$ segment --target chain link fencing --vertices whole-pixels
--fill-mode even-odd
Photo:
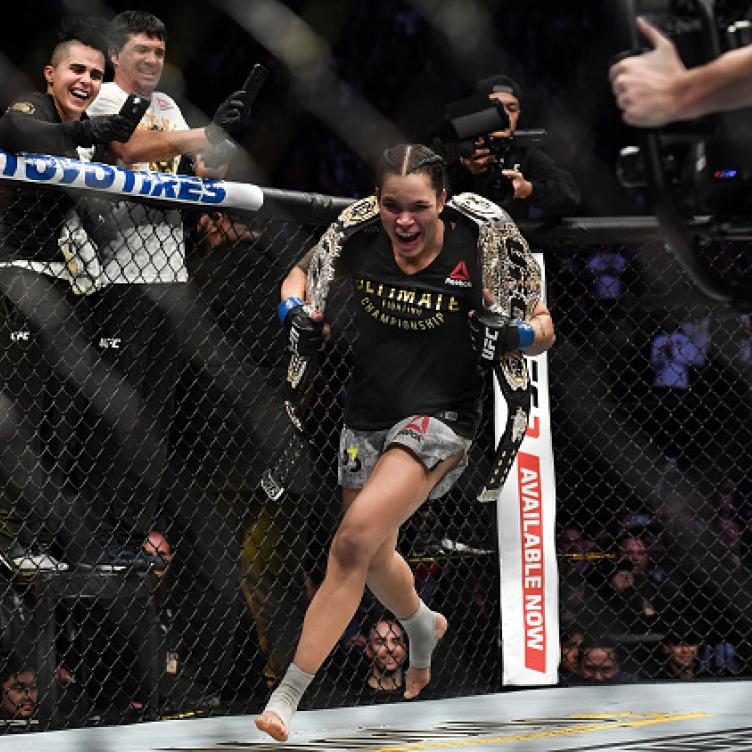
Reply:
[[[0,614],[6,702],[7,728],[52,728],[260,710],[292,654],[307,604],[324,576],[327,549],[341,512],[336,477],[338,437],[354,342],[347,284],[333,287],[327,308],[332,330],[306,419],[309,440],[285,495],[272,501],[259,486],[262,475],[292,440],[293,430],[284,410],[285,339],[275,315],[280,280],[326,227],[320,213],[291,212],[279,200],[279,217],[182,209],[172,237],[154,237],[154,223],[139,222],[127,241],[133,247],[175,247],[162,263],[185,263],[189,282],[98,285],[80,228],[66,227],[65,262],[43,268],[23,262],[42,246],[57,245],[66,193],[35,191],[2,182],[4,241],[15,262],[0,268],[2,495]],[[752,340],[749,318],[701,304],[654,230],[615,220],[606,230],[594,223],[529,233],[533,247],[546,253],[549,303],[558,329],[558,342],[549,357],[558,495],[562,633],[565,643],[562,683],[670,678],[682,645],[696,646],[689,665],[705,676],[749,674],[750,609],[750,371]],[[453,628],[438,649],[434,680],[424,696],[433,698],[501,691],[496,509],[476,501],[492,457],[491,385],[483,423],[462,481],[444,499],[427,504],[401,531],[400,547],[412,565],[421,598],[447,616]],[[392,702],[406,652],[401,629],[368,595],[304,699],[304,709]],[[116,213],[141,213],[141,205],[118,202]],[[112,217],[113,204],[98,204],[97,211]]]
[[[752,329],[749,315],[705,303],[646,218],[599,219],[559,234],[546,249],[551,307],[557,324],[558,341],[550,356],[554,448],[557,472],[557,548],[559,556],[562,653],[561,680],[564,684],[616,680],[679,680],[750,675],[752,501],[750,407]],[[710,264],[719,271],[749,261],[748,242],[707,247]]]

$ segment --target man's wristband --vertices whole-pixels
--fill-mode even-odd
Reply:
[[[280,322],[284,324],[288,314],[294,308],[304,305],[304,301],[298,297],[294,296],[290,296],[278,304],[277,311]]]
[[[516,322],[519,339],[519,349],[524,350],[533,345],[535,338],[534,328],[530,323],[519,321]]]

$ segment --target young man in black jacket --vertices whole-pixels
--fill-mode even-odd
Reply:
[[[53,51],[49,62],[44,68],[46,92],[35,92],[18,98],[0,118],[0,148],[13,152],[29,152],[79,159],[78,148],[104,145],[113,140],[127,141],[134,126],[128,119],[118,114],[88,119],[85,110],[98,94],[104,77],[106,44],[104,38],[82,21],[80,26],[62,32],[62,38]],[[28,261],[63,262],[58,245],[58,239],[66,214],[74,205],[74,199],[63,194],[55,194],[27,188],[21,188],[4,194],[3,209],[0,219],[0,261]],[[56,268],[40,270],[51,276],[59,277]]]
[[[543,218],[549,219],[573,214],[580,203],[580,190],[570,173],[556,164],[552,158],[537,146],[519,148],[513,140],[521,112],[522,90],[514,80],[504,75],[493,75],[476,83],[476,93],[501,104],[509,119],[509,129],[490,133],[476,140],[472,153],[466,156],[451,148],[443,149],[448,162],[448,172],[451,191],[455,194],[467,191],[477,193],[493,201],[509,212],[513,219]],[[492,147],[492,142],[505,154],[502,165]]]
[[[0,476],[3,481],[0,496],[0,512],[7,522],[0,530],[0,548],[5,564],[25,571],[66,568],[45,550],[55,538],[62,552],[74,558],[83,557],[91,535],[74,509],[76,495],[66,487],[65,466],[70,447],[68,442],[76,382],[95,365],[74,311],[76,301],[70,290],[77,260],[61,251],[60,240],[68,214],[76,207],[82,216],[89,216],[84,200],[61,192],[4,184],[0,196],[0,342],[3,353],[0,362]],[[106,43],[92,24],[81,23],[64,31],[43,71],[47,89],[17,99],[0,118],[0,148],[13,152],[23,151],[78,158],[78,148],[127,140],[134,126],[120,114],[89,119],[84,112],[99,92],[104,75]]]

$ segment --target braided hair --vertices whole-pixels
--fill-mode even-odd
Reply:
[[[424,145],[418,144],[399,144],[384,151],[377,166],[376,173],[376,195],[379,196],[387,176],[392,175],[403,176],[422,173],[427,174],[437,196],[447,189],[448,182],[445,162],[443,158]]]

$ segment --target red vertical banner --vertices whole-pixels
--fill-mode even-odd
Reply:
[[[518,484],[521,554],[522,623],[521,627],[524,631],[524,667],[534,671],[544,672],[546,664],[546,612],[544,608],[545,596],[545,556],[543,544],[543,515],[541,493],[540,460],[536,455],[520,452],[517,459],[518,467],[517,478]]]

